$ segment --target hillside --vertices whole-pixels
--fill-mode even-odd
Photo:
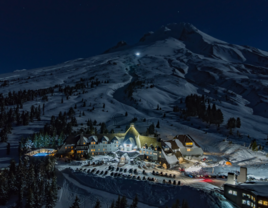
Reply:
[[[54,93],[47,95],[49,100],[45,101],[40,97],[23,103],[23,107],[20,111],[30,110],[32,105],[36,106],[45,104],[45,109],[40,121],[35,120],[26,126],[13,124],[12,134],[8,134],[8,140],[11,144],[11,156],[5,155],[6,143],[0,143],[0,161],[2,167],[8,166],[11,158],[17,156],[17,150],[19,138],[40,130],[44,125],[50,121],[51,116],[57,116],[60,112],[66,112],[77,104],[76,117],[79,127],[73,127],[74,131],[86,127],[86,120],[90,119],[105,123],[109,131],[113,129],[117,132],[123,132],[135,116],[138,120],[135,124],[138,131],[143,134],[151,123],[155,124],[160,120],[160,126],[157,130],[163,140],[169,139],[178,134],[191,134],[205,151],[209,153],[218,153],[226,157],[236,165],[232,169],[237,170],[240,165],[248,165],[249,173],[261,177],[265,177],[256,171],[256,163],[261,165],[267,160],[265,151],[267,146],[268,124],[268,53],[253,47],[230,44],[207,35],[188,23],[163,25],[158,31],[145,34],[137,44],[130,46],[125,44],[109,49],[103,54],[88,58],[81,58],[53,66],[29,70],[24,70],[6,74],[0,74],[0,91],[5,97],[10,92],[24,90],[35,90],[53,87]],[[218,130],[216,125],[209,125],[196,117],[184,118],[180,112],[173,112],[173,107],[177,106],[181,109],[185,109],[185,97],[191,94],[203,95],[223,111],[224,121]],[[240,129],[234,129],[233,135],[229,135],[229,131],[226,127],[227,120],[232,117],[240,117],[242,125]],[[84,85],[67,97],[58,87],[74,86],[78,84]],[[247,148],[254,137],[264,148],[264,151],[253,152]],[[227,137],[232,143],[223,142]],[[13,108],[17,105],[10,105],[5,108]],[[86,115],[80,117],[80,111]],[[157,105],[162,109],[157,111]],[[236,136],[238,130],[241,136]],[[145,117],[147,122],[142,122]],[[220,161],[224,159],[215,158]],[[139,57],[135,54],[139,52]],[[128,116],[124,116],[127,111]]]

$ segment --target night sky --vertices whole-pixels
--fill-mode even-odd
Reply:
[[[79,58],[86,58],[98,54],[115,45],[118,41],[123,40],[130,44],[136,43],[146,32],[157,30],[163,25],[170,23],[189,22],[204,32],[219,39],[235,44],[248,45],[268,51],[268,0],[262,0],[169,0],[0,0],[0,73],[12,72],[17,69],[29,69],[57,64],[69,60]]]

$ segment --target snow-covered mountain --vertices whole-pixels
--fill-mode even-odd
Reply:
[[[267,160],[265,151],[253,152],[247,148],[253,137],[257,139],[258,144],[266,145],[268,130],[268,89],[268,52],[253,47],[230,44],[207,35],[190,24],[186,23],[164,25],[157,32],[150,32],[143,35],[137,43],[131,46],[121,41],[116,46],[109,49],[103,54],[88,58],[81,58],[53,66],[29,70],[17,70],[12,73],[0,74],[0,86],[0,93],[6,96],[12,91],[42,89],[59,85],[63,87],[82,83],[86,84],[86,89],[76,91],[67,99],[56,87],[53,95],[48,94],[48,101],[42,101],[41,97],[36,100],[23,103],[23,110],[30,110],[31,105],[41,105],[45,102],[45,114],[41,116],[41,121],[35,121],[26,126],[14,126],[12,132],[8,137],[14,155],[9,157],[5,155],[6,144],[0,142],[0,158],[1,166],[8,166],[11,157],[17,154],[17,149],[18,142],[21,137],[39,130],[53,115],[57,116],[60,111],[64,112],[77,105],[76,114],[79,128],[85,128],[85,122],[89,119],[105,122],[109,130],[113,129],[117,132],[123,132],[135,116],[138,120],[135,125],[140,133],[144,133],[149,125],[153,122],[161,121],[158,131],[163,140],[171,138],[177,134],[191,134],[206,152],[216,152],[224,155],[235,165],[249,165],[262,164],[259,169],[254,166],[249,170],[249,174],[256,174],[262,177],[267,168],[264,164]],[[181,108],[185,108],[184,100],[186,96],[191,94],[204,95],[222,111],[224,116],[224,122],[218,130],[216,126],[206,124],[197,118],[185,119],[177,112],[173,112],[173,107],[177,105]],[[225,124],[230,117],[240,117],[242,125],[239,131],[240,137],[236,136],[236,132],[229,138],[234,144],[223,142],[228,134]],[[100,81],[100,85],[91,87],[91,81]],[[85,116],[78,117],[80,111],[85,113]],[[129,116],[124,116],[127,111]],[[147,122],[142,122],[145,117]],[[105,109],[102,108],[105,102]],[[157,110],[158,105],[161,109]]]

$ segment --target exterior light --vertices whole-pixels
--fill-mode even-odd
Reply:
[[[140,56],[140,53],[138,52],[137,51],[136,56]]]

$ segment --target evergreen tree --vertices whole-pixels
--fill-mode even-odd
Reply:
[[[121,199],[119,195],[118,198],[116,202],[115,203],[115,208],[121,208],[120,204],[121,206]]]
[[[137,194],[133,200],[132,205],[131,203],[130,208],[137,208],[138,203],[138,199]]]
[[[98,198],[94,207],[95,208],[100,208],[101,206],[99,199]]]
[[[10,143],[7,143],[7,155],[11,154],[10,153]]]
[[[227,128],[235,128],[236,126],[236,119],[234,118],[230,118],[227,123]]]
[[[125,116],[128,116],[128,113],[126,111]]]
[[[61,98],[61,103],[63,103],[63,98]]]
[[[77,105],[76,103],[74,109],[77,109]]]
[[[176,201],[172,206],[172,208],[180,208],[180,203],[178,198]]]
[[[125,196],[124,195],[121,199],[120,204],[120,208],[126,208],[127,206],[127,200]]]
[[[241,127],[241,121],[239,117],[237,117],[236,122],[236,127],[239,128]]]
[[[43,102],[43,114],[44,116],[45,105]]]
[[[84,110],[82,115],[85,116]]]
[[[30,208],[34,208],[35,206],[34,201],[34,197],[31,187],[28,192],[28,196],[27,201],[25,207]]]
[[[73,204],[70,208],[80,208],[80,199],[76,196],[75,200]]]
[[[189,208],[188,202],[185,200],[184,199],[181,207],[182,208]]]
[[[159,119],[156,126],[156,128],[160,128]]]
[[[105,103],[103,103],[103,108],[105,108]]]
[[[111,208],[115,208],[114,201],[113,201],[110,207]]]

